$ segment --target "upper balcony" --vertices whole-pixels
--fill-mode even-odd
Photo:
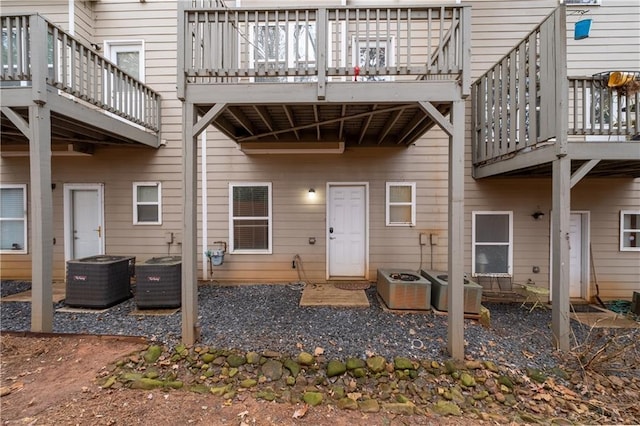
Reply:
[[[435,124],[433,116],[441,117],[449,112],[452,101],[467,96],[470,86],[470,8],[460,5],[412,7],[230,8],[216,6],[214,1],[181,2],[179,17],[178,97],[199,109],[200,116],[216,116],[211,123],[243,147],[263,147],[276,144],[288,147],[328,141],[354,146],[407,146]]]
[[[100,55],[93,49],[37,14],[24,15],[1,15],[2,43],[0,47],[0,82],[2,114],[2,155],[22,155],[26,153],[28,139],[20,125],[20,117],[28,124],[29,106],[36,104],[47,104],[51,109],[51,132],[52,148],[54,152],[78,149],[83,152],[91,152],[96,144],[141,144],[154,147],[159,146],[160,119],[160,95]]]
[[[588,77],[568,77],[566,53],[566,19],[564,7],[559,7],[502,59],[477,80],[472,87],[473,108],[472,119],[474,176],[478,178],[496,175],[529,176],[551,176],[551,161],[559,156],[569,156],[572,161],[572,171],[595,176],[623,176],[640,177],[640,79],[640,71],[604,72]]]

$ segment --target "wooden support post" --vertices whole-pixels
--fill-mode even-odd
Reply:
[[[449,214],[448,225],[448,265],[449,285],[447,286],[448,298],[448,352],[452,358],[460,360],[464,359],[464,311],[463,298],[464,274],[463,270],[464,266],[463,258],[464,248],[464,168],[465,104],[463,100],[453,101],[453,106],[451,114],[453,132],[449,139],[449,177],[448,210]]]
[[[327,73],[327,26],[328,28],[327,12],[327,8],[319,8],[317,12],[317,58],[316,62],[317,76],[317,94],[318,100],[325,100],[326,95]]]
[[[570,186],[571,160],[567,157],[561,157],[553,161],[552,193],[552,231],[551,240],[553,257],[552,262],[552,328],[556,347],[563,351],[568,351],[570,347],[569,288],[569,233],[570,211]]]
[[[197,116],[196,108],[192,103],[187,102],[183,103],[183,145],[182,149],[183,161],[182,165],[183,183],[183,219],[182,268],[182,339],[183,343],[190,345],[195,343],[199,338],[197,330],[198,302],[196,253],[197,249],[197,207],[196,203],[197,185],[197,137],[194,133],[194,128]]]
[[[36,104],[29,107],[29,142],[30,164],[31,199],[30,213],[31,225],[32,285],[31,332],[51,332],[53,323],[52,279],[53,257],[53,220],[51,164],[51,119],[50,110],[47,105]]]

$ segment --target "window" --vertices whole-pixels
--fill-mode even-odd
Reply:
[[[640,251],[640,210],[624,210],[620,212],[620,251]]]
[[[416,184],[405,182],[387,182],[386,187],[386,226],[415,226],[416,220]]]
[[[388,67],[394,66],[393,38],[353,38],[353,63],[358,65],[362,74],[358,77],[358,81],[382,81],[391,80],[391,77],[387,75],[375,75],[376,70],[380,69],[382,73],[385,73],[384,69]],[[373,74],[367,75],[365,70],[369,70]]]
[[[161,194],[161,184],[158,182],[139,182],[133,184],[133,202],[134,224],[142,224],[157,225],[162,223]]]
[[[272,225],[271,210],[272,212],[271,183],[232,183],[229,187],[230,223],[230,252],[235,253],[257,253],[270,254],[272,249],[272,234],[271,229]]]
[[[513,253],[512,228],[512,212],[472,212],[472,237],[473,241],[472,246],[472,275],[512,276],[512,257]]]
[[[292,81],[315,81],[317,77],[315,75],[317,40],[315,23],[284,23],[276,24],[253,26],[253,40],[251,52],[251,62],[257,72],[266,73],[294,68],[303,71],[302,75],[288,78]],[[287,77],[281,75],[277,77],[256,77],[255,82],[280,82],[287,81]],[[309,71],[309,75],[304,75],[305,71]]]
[[[0,186],[0,252],[5,253],[27,253],[27,215],[26,192],[26,185],[22,184],[6,184]]]
[[[144,44],[142,40],[136,41],[105,41],[105,54],[109,60],[117,65],[121,69],[141,82],[145,82],[144,57]]]
[[[144,98],[141,97],[141,91],[127,78],[123,78],[121,74],[113,73],[105,77],[105,99],[107,104],[128,115],[142,119],[142,113],[145,108]],[[145,82],[144,57],[144,46],[142,41],[105,41],[105,56],[114,63],[123,71],[140,82]]]

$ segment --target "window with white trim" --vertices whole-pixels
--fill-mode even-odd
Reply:
[[[132,41],[105,41],[105,56],[112,62],[124,71],[141,82],[145,82],[144,51],[144,40],[134,40]]]
[[[250,52],[250,61],[257,72],[269,73],[275,70],[296,69],[300,71],[300,75],[288,78],[289,81],[314,81],[318,79],[315,75],[317,44],[316,23],[304,22],[295,23],[287,23],[254,25],[251,29],[253,34]],[[287,77],[280,76],[276,77],[256,77],[255,82],[280,82],[287,81]],[[310,75],[304,75],[307,70]]]
[[[105,76],[105,96],[108,104],[116,108],[121,111],[134,117],[141,118],[145,107],[144,98],[141,97],[141,91],[128,79],[122,78],[117,74],[113,74]],[[133,41],[105,41],[105,56],[114,63],[123,71],[140,82],[145,82],[144,51],[144,42],[141,40]]]
[[[229,183],[229,213],[230,253],[270,254],[272,250],[272,196],[271,183],[261,183],[252,182],[248,183]]]
[[[386,74],[385,68],[395,66],[394,37],[381,37],[359,38],[353,37],[352,43],[353,45],[353,63],[358,65],[360,69],[360,74],[357,81],[385,81],[392,80],[392,77],[388,75],[375,75],[375,71],[379,69],[382,74]],[[371,75],[365,72],[370,69]]]
[[[161,182],[133,182],[133,223],[140,225],[157,225],[162,224]]]
[[[620,251],[640,251],[640,210],[622,210],[620,213]]]
[[[485,211],[483,212],[472,212],[472,275],[477,276],[512,276],[513,241],[513,213],[509,211]]]
[[[386,182],[386,226],[415,226],[416,222],[416,182]]]
[[[4,253],[23,254],[27,253],[27,215],[26,184],[4,184],[0,186],[0,253]]]

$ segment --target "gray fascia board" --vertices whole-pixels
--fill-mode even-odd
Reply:
[[[61,96],[49,96],[52,111],[76,119],[96,128],[145,145],[156,148],[159,146],[159,136],[135,127],[125,120],[109,116],[101,110],[89,108],[79,103]]]
[[[624,142],[569,142],[569,154],[572,160],[640,160],[640,142],[636,141],[628,141]]]
[[[556,158],[555,152],[552,145],[547,146],[547,147],[532,151],[528,153],[521,153],[509,159],[498,161],[497,162],[479,167],[474,166],[474,170],[473,177],[477,179],[503,174],[512,171],[551,162]]]
[[[7,107],[27,107],[32,106],[34,102],[32,98],[32,89],[28,85],[23,87],[0,87],[0,106]]]
[[[460,98],[458,83],[449,81],[407,81],[403,82],[328,82],[326,89],[326,98],[318,101],[317,92],[317,85],[313,83],[270,83],[261,84],[257,83],[235,84],[191,84],[186,87],[186,99],[195,104],[210,104],[222,102],[229,104],[280,104],[303,103],[313,104],[330,103],[397,103],[427,101],[440,102],[450,102]]]

